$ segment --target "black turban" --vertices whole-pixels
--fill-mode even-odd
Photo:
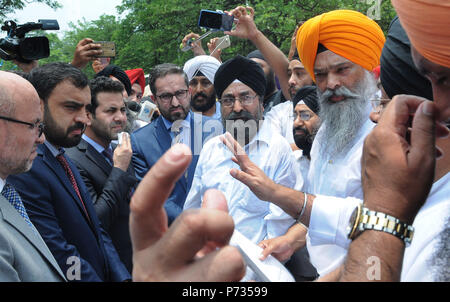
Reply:
[[[315,86],[304,86],[297,92],[293,99],[293,107],[295,108],[297,104],[301,101],[303,101],[317,116],[319,112],[319,109],[317,87]]]
[[[433,101],[433,95],[430,82],[417,71],[411,56],[411,44],[405,32],[400,23],[398,17],[395,17],[391,23],[388,35],[381,56],[381,83],[387,95],[391,98],[399,94],[406,94],[420,96]]]
[[[253,51],[247,55],[247,58],[251,59],[254,58],[260,59],[266,61],[264,57],[260,51],[259,50],[255,50]]]
[[[265,96],[266,80],[263,70],[260,65],[253,61],[240,55],[237,56],[223,63],[216,72],[214,80],[214,87],[219,98],[221,98],[223,93],[232,82],[238,80],[250,87],[260,96]]]
[[[119,80],[124,86],[129,96],[132,92],[131,86],[131,82],[127,74],[119,67],[115,65],[108,65],[101,71],[95,75],[95,78],[102,76],[109,77],[109,76],[113,76]]]

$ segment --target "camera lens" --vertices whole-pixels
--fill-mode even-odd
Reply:
[[[45,37],[31,37],[23,40],[20,44],[20,54],[24,59],[29,60],[36,60],[49,57],[50,52],[48,39]]]

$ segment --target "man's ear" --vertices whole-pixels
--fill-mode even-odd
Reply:
[[[94,118],[93,114],[89,111],[87,111],[87,116],[90,122],[89,126],[91,124],[92,122],[92,121]]]
[[[371,121],[377,124],[379,120],[381,115],[379,114],[381,113],[372,111],[370,114],[370,117]]]

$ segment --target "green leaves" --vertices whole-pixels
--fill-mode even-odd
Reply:
[[[192,31],[201,35],[204,31],[197,26],[200,9],[229,11],[240,5],[247,3],[255,9],[255,21],[259,29],[276,45],[287,55],[291,44],[291,38],[297,24],[319,14],[336,9],[354,9],[366,14],[377,11],[378,7],[372,6],[380,4],[380,20],[377,21],[386,33],[395,13],[389,0],[249,0],[245,1],[221,0],[197,0],[193,1],[179,0],[123,0],[121,5],[117,7],[120,17],[103,15],[97,20],[90,22],[82,20],[76,24],[72,24],[72,30],[66,33],[60,40],[56,34],[46,34],[51,42],[51,57],[40,63],[55,61],[70,62],[77,43],[82,39],[87,37],[97,40],[112,41],[116,42],[117,56],[113,63],[125,69],[143,68],[147,74],[153,66],[166,62],[170,62],[181,65],[193,56],[191,52],[184,53],[180,51],[179,46],[184,36]],[[225,60],[239,54],[245,55],[256,48],[248,41],[231,37],[232,46],[224,50],[221,58]],[[10,10],[20,9],[25,3],[20,0],[0,0],[0,20],[4,12],[2,6]],[[223,36],[222,31],[209,36],[203,42],[203,47],[207,51],[206,43],[213,37]],[[54,7],[60,4],[54,0],[36,0]],[[93,75],[92,67],[88,66],[84,71],[89,75]]]

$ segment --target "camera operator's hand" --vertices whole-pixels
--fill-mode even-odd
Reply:
[[[15,60],[12,61],[24,72],[28,73],[33,69],[39,66],[39,64],[38,60],[34,60],[29,63],[25,63]]]
[[[217,38],[212,38],[207,44],[208,50],[209,48],[210,56],[211,56],[215,58],[220,62],[222,62],[221,57],[222,49],[218,48],[217,47],[217,41],[221,38],[215,37]]]
[[[99,44],[94,44],[92,39],[86,37],[77,44],[73,59],[71,65],[80,69],[83,69],[90,61],[95,60],[98,56],[102,54],[101,45]]]
[[[205,55],[206,55],[206,53],[202,46],[201,42],[203,41],[199,40],[200,36],[197,34],[193,33],[189,33],[184,37],[182,41],[183,47],[185,47],[190,39],[195,39],[195,42],[192,43],[192,50],[194,54],[194,56]]]
[[[238,20],[235,28],[231,32],[225,31],[224,34],[238,37],[244,39],[248,39],[252,41],[255,39],[259,31],[254,21],[254,9],[251,7],[245,7],[239,6],[228,13],[232,15]]]

